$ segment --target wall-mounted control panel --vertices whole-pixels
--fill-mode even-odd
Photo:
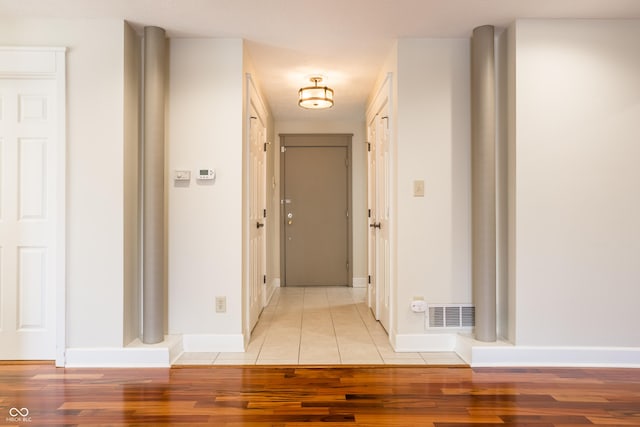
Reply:
[[[174,173],[174,180],[177,181],[189,181],[191,177],[191,172],[188,170],[175,170]]]
[[[215,170],[213,169],[200,169],[196,172],[198,172],[197,179],[200,180],[214,180],[215,178]]]

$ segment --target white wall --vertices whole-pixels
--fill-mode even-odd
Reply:
[[[239,39],[171,39],[170,44],[170,81],[168,107],[168,173],[169,185],[168,225],[169,271],[169,334],[242,334],[242,289],[243,149],[242,128],[243,78],[243,42]],[[216,168],[216,182],[200,183],[194,178],[198,168]],[[175,169],[191,170],[192,178],[187,186],[176,185],[170,178]],[[215,313],[215,296],[227,296],[227,313]]]
[[[402,39],[398,41],[396,186],[397,238],[395,329],[397,334],[424,333],[424,314],[412,313],[408,307],[414,296],[423,296],[428,303],[471,303],[470,266],[470,88],[469,65],[470,55],[468,39]],[[425,180],[425,197],[413,197],[413,180]]]
[[[640,141],[640,21],[616,21],[522,20],[515,24],[515,94],[516,98],[514,147],[515,189],[515,243],[514,275],[516,294],[516,344],[521,345],[566,346],[640,346],[640,311],[637,307],[640,299]]]
[[[363,109],[362,120],[326,121],[307,122],[303,121],[276,121],[275,126],[275,148],[270,159],[274,166],[268,170],[273,174],[268,177],[269,183],[275,180],[276,184],[270,198],[271,210],[279,216],[280,208],[279,200],[280,194],[280,134],[295,133],[353,133],[352,144],[352,180],[353,262],[353,278],[363,280],[368,276],[367,263],[367,167],[366,130]],[[274,238],[270,247],[270,252],[277,255],[271,257],[269,267],[270,271],[280,272],[280,248],[279,244],[280,228],[280,220],[274,223]]]
[[[123,340],[123,97],[124,56],[123,52],[124,24],[122,20],[52,20],[46,19],[0,20],[0,44],[12,46],[68,46],[67,59],[67,309],[67,347],[120,347]]]

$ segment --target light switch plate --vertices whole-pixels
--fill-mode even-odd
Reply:
[[[414,180],[413,183],[413,193],[414,197],[424,197],[425,193],[424,186],[424,180]]]
[[[177,181],[189,181],[190,179],[190,174],[191,174],[189,170],[175,170],[174,173],[174,180]]]

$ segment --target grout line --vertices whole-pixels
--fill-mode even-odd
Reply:
[[[303,294],[302,297],[302,304],[300,318],[300,331],[298,339],[298,352],[297,361],[299,365],[300,363],[301,351],[302,342],[303,328],[304,323],[305,307],[305,300],[307,296],[307,288],[304,288]]]
[[[329,301],[329,296],[327,291],[327,299],[329,314],[329,316],[331,320],[331,326],[332,326],[334,342],[335,342],[338,353],[340,364],[344,364],[343,360],[338,339],[337,340],[337,335],[333,313],[333,305],[331,301]]]

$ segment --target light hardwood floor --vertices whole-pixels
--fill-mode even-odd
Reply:
[[[177,360],[176,365],[286,365],[297,364],[310,365],[364,364],[423,365],[464,365],[464,361],[454,353],[396,353],[389,343],[387,334],[366,305],[366,288],[314,287],[292,288],[278,288],[254,330],[247,351],[243,353],[185,353]]]

